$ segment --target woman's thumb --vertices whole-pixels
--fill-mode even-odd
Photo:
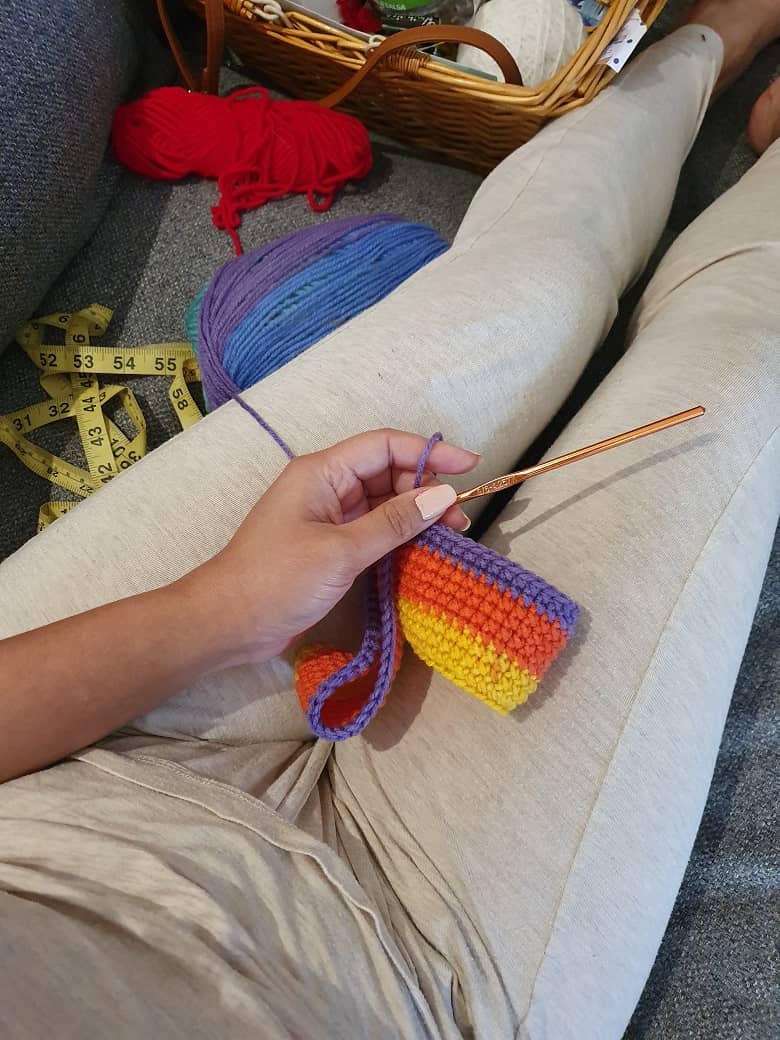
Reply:
[[[353,536],[359,558],[358,563],[361,568],[368,567],[387,553],[402,545],[429,527],[455,503],[457,492],[448,484],[438,484],[408,492],[389,499],[348,525]]]

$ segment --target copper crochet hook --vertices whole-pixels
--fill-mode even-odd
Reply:
[[[457,495],[456,502],[462,503],[515,486],[533,477],[553,470],[637,439],[653,434],[703,415],[706,410],[700,405],[620,434],[527,468],[495,478],[468,490],[462,491]]]

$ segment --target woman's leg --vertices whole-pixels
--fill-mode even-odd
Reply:
[[[485,453],[481,476],[501,471],[534,438],[558,407],[613,320],[619,296],[640,271],[664,224],[682,163],[698,129],[720,63],[721,45],[716,34],[690,27],[652,47],[595,103],[556,122],[500,166],[479,190],[452,249],[379,304],[251,390],[245,395],[298,452],[313,450],[354,432],[387,424],[426,432],[441,427],[450,439]],[[0,637],[172,580],[219,550],[286,460],[239,406],[229,405],[167,444],[21,549],[0,568],[4,609]],[[290,662],[281,659],[261,668],[244,668],[206,679],[137,723],[141,731],[247,745],[262,740],[303,740],[307,731],[291,691]]]
[[[366,842],[372,856],[359,861],[416,962],[418,977],[431,979],[431,1001],[449,999],[478,1036],[600,1040],[621,1037],[652,964],[677,892],[702,812],[729,700],[752,619],[780,508],[780,207],[780,140],[741,181],[690,227],[666,256],[637,309],[634,344],[551,450],[553,455],[698,402],[708,408],[704,419],[545,476],[521,491],[486,537],[487,544],[545,576],[582,605],[581,627],[534,697],[508,718],[501,718],[418,663],[407,662],[386,705],[363,738],[337,745],[329,766],[342,839],[347,849]]]

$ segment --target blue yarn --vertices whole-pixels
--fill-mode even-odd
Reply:
[[[446,246],[435,232],[420,225],[404,224],[379,225],[354,240],[342,243],[338,250],[317,260],[260,301],[226,339],[223,358],[224,369],[240,388],[252,385],[279,368],[348,320],[380,300],[421,267],[443,252]]]
[[[210,355],[237,389],[244,389],[265,378],[324,337],[393,291],[397,286],[448,248],[445,242],[433,229],[385,215],[374,218],[349,218],[299,232],[227,264],[222,278],[200,292],[186,312],[187,333],[200,352],[208,346]],[[225,399],[225,389],[213,387],[213,396],[204,373],[205,394],[216,404]],[[202,311],[205,294],[209,293],[208,318]],[[215,321],[221,321],[223,330],[215,341]],[[232,314],[243,315],[233,328],[229,325]]]

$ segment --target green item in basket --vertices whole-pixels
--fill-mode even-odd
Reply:
[[[481,0],[373,0],[384,29],[392,31],[425,25],[448,24],[464,24],[471,18],[480,5]]]

